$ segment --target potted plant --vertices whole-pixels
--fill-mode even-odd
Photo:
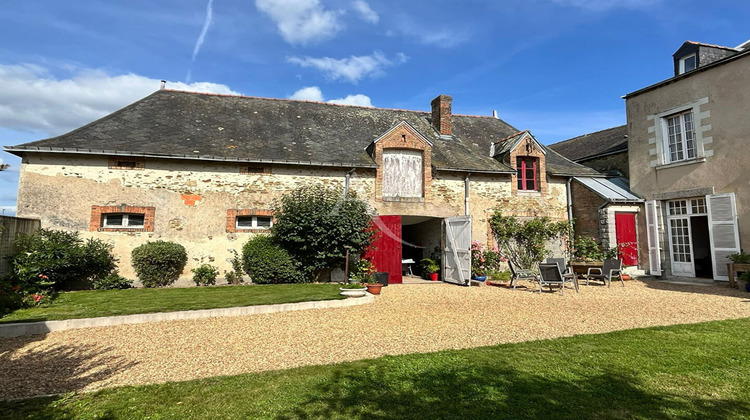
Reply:
[[[471,256],[472,278],[478,281],[486,281],[486,268],[485,264],[486,260],[482,247],[481,243],[477,241],[473,241],[471,247]]]
[[[438,281],[438,272],[440,268],[438,262],[430,258],[426,258],[421,260],[422,267],[425,272],[429,274],[430,280],[434,281]]]
[[[738,288],[745,291],[750,292],[750,271],[744,271],[737,279]]]
[[[375,282],[375,272],[376,270],[373,264],[367,259],[360,259],[356,266],[355,270],[352,276],[355,280],[365,285],[367,292],[376,295],[380,295],[383,284]]]
[[[340,294],[344,296],[353,297],[360,297],[364,296],[367,292],[367,288],[362,284],[358,282],[352,282],[342,285],[340,288]]]

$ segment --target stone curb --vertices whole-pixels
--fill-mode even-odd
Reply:
[[[13,337],[40,334],[44,334],[55,331],[86,328],[102,327],[126,324],[135,324],[164,321],[250,315],[314,309],[342,308],[372,303],[376,300],[374,295],[367,293],[365,297],[325,301],[313,301],[294,303],[212,309],[128,315],[120,316],[62,320],[4,324],[0,326],[0,337]]]

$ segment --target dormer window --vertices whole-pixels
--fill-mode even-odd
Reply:
[[[517,173],[517,187],[518,191],[539,191],[538,172],[538,163],[539,159],[535,157],[524,156],[516,157],[517,161],[516,163]]]
[[[679,75],[684,73],[693,70],[697,68],[697,58],[696,54],[691,54],[685,57],[684,57],[679,60]]]
[[[423,155],[422,151],[416,150],[394,149],[387,149],[383,151],[383,198],[421,198],[423,195]]]

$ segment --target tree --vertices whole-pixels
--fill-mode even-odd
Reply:
[[[354,192],[345,193],[342,187],[326,188],[320,184],[300,187],[283,196],[274,206],[275,219],[272,229],[272,238],[289,252],[301,265],[303,274],[311,279],[317,280],[322,270],[339,266],[345,258],[347,249],[353,254],[361,253],[373,241],[375,233],[371,219],[371,210],[367,202],[358,198]]]
[[[490,225],[499,249],[514,265],[529,270],[551,253],[545,246],[549,241],[557,239],[561,240],[569,234],[569,225],[567,221],[553,222],[548,217],[534,218],[523,222],[512,216],[504,216],[496,210],[490,218]]]

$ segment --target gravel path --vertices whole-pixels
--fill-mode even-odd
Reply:
[[[735,318],[750,317],[750,294],[720,286],[677,285],[653,281],[628,281],[625,288],[613,283],[610,289],[600,286],[582,286],[579,295],[571,290],[565,294],[489,287],[461,287],[444,284],[395,285],[385,288],[374,304],[340,309],[328,309],[235,317],[163,322],[65,331],[36,336],[0,339],[0,398],[5,399],[131,384],[146,384],[293,367],[314,364],[326,364],[389,355],[456,349],[643,327]]]

